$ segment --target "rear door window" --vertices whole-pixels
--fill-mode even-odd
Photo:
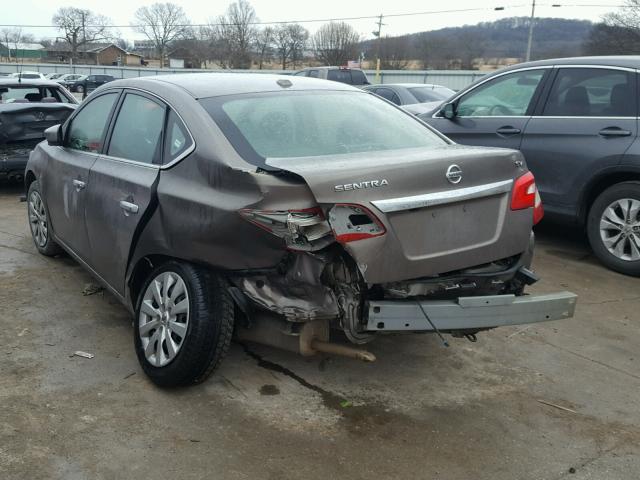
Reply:
[[[636,96],[635,75],[628,71],[598,68],[561,68],[558,72],[551,90],[543,112],[543,116],[596,117],[600,116],[609,117],[636,117]]]
[[[376,89],[375,93],[385,99],[388,100],[397,105],[401,105],[401,102],[399,96],[392,90],[388,88],[379,88],[377,89]]]
[[[160,157],[162,146],[161,140],[166,107],[158,102],[137,94],[127,93],[116,119],[108,149],[107,155],[130,160],[149,164],[160,163]]]
[[[332,69],[328,71],[327,79],[330,80],[348,84],[352,84],[351,70],[336,69]]]
[[[311,70],[310,69],[308,77],[318,78],[319,76],[319,71],[317,70]]]
[[[352,82],[353,85],[365,85],[369,83],[367,80],[366,75],[360,70],[351,70]]]
[[[163,163],[166,164],[175,160],[185,153],[193,144],[191,137],[182,121],[172,109],[168,114],[164,153],[164,159]]]
[[[115,92],[96,97],[88,101],[72,120],[67,132],[65,145],[69,148],[76,150],[98,153],[102,148],[105,133],[109,118],[110,113],[119,94]]]

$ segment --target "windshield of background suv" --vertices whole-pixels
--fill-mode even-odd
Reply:
[[[200,100],[203,106],[216,122],[241,156],[256,166],[265,166],[265,158],[309,157],[439,146],[448,143],[416,119],[375,96],[360,92],[303,91],[299,92],[280,92],[216,97]]]

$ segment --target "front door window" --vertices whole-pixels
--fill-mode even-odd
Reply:
[[[503,75],[488,81],[463,96],[457,104],[457,115],[461,117],[497,117],[520,116],[526,115],[535,93],[543,77],[545,69],[521,71]]]

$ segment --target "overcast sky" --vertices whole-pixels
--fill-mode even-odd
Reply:
[[[515,16],[529,16],[531,0],[507,0],[503,1],[463,0],[432,1],[416,0],[369,0],[365,1],[333,0],[310,1],[298,0],[251,0],[260,21],[271,21],[318,19],[405,13],[465,9],[483,9],[466,12],[453,11],[400,17],[391,17],[384,19],[383,34],[394,35],[437,29],[447,26],[457,26]],[[11,4],[11,8],[4,8],[0,17],[1,24],[50,24],[52,15],[61,6],[77,6],[107,15],[116,25],[130,25],[136,8],[153,3],[152,1],[136,0],[82,0],[74,4],[52,0],[3,0]],[[585,0],[564,2],[560,0],[538,1],[536,16],[599,20],[603,14],[616,9],[624,0]],[[230,2],[225,0],[212,1],[196,0],[183,0],[178,2],[182,6],[193,23],[204,23],[224,12]],[[372,38],[371,32],[375,29],[374,20],[350,20],[351,24],[366,38]],[[23,28],[38,38],[45,37],[52,38],[59,34],[52,28]],[[121,36],[130,40],[144,37],[128,28],[120,28]],[[312,33],[322,22],[304,24]],[[493,11],[495,6],[505,6],[504,11]],[[599,5],[591,7],[584,6],[572,7],[576,2],[582,5]],[[564,5],[558,8],[551,8],[551,3]],[[607,8],[600,5],[612,5]]]

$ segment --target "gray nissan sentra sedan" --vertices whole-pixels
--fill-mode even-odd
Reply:
[[[533,177],[519,151],[459,146],[387,101],[347,85],[313,79],[269,75],[204,73],[153,77],[116,81],[97,89],[63,125],[51,127],[30,157],[26,173],[29,222],[36,248],[49,257],[66,250],[135,314],[134,345],[144,372],[159,386],[194,384],[208,377],[224,356],[234,332],[240,340],[264,343],[310,355],[320,351],[373,361],[374,355],[358,346],[388,332],[430,332],[474,339],[477,332],[499,326],[572,317],[577,297],[569,292],[524,297],[524,288],[538,279],[529,269],[533,251],[532,226],[543,216]],[[330,329],[342,331],[350,343],[330,341]]]

